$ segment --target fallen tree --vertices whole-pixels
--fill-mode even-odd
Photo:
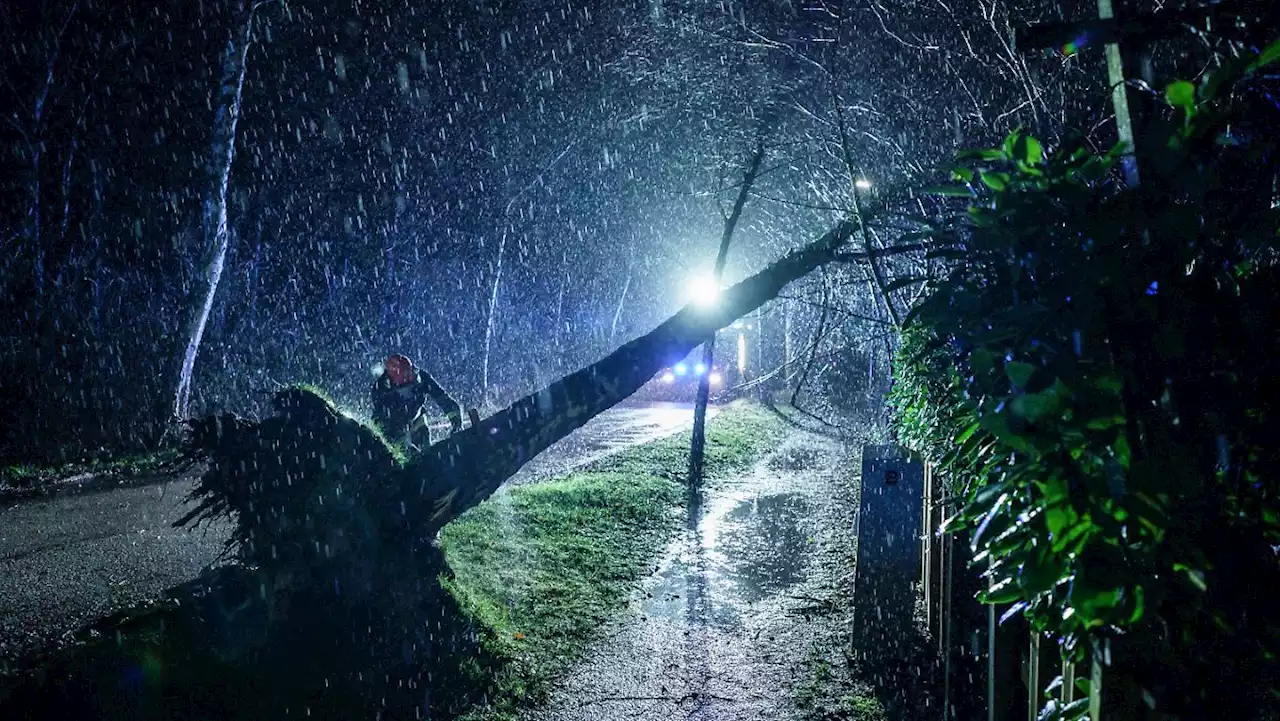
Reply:
[[[453,717],[484,701],[496,675],[484,636],[439,583],[450,571],[434,541],[442,526],[491,495],[528,460],[640,388],[673,356],[683,356],[721,329],[776,296],[786,285],[825,263],[865,260],[842,251],[855,227],[848,221],[726,291],[715,309],[686,308],[641,338],[407,460],[372,427],[345,414],[316,389],[292,388],[276,395],[274,416],[255,422],[224,413],[194,422],[189,457],[209,462],[193,494],[197,507],[174,525],[196,525],[205,520],[229,516],[235,524],[229,547],[241,563],[201,580],[161,606],[112,618],[85,633],[86,647],[43,676],[60,684],[35,681],[13,697],[53,715],[144,718],[148,709],[214,703],[220,717],[258,718],[299,708],[328,717],[361,717],[379,708],[389,717]],[[136,657],[168,656],[182,669],[122,696],[112,685],[95,681]]]
[[[346,680],[355,707],[391,693],[402,694],[396,705],[411,704],[430,714],[454,714],[476,697],[456,692],[467,684],[446,672],[459,659],[483,657],[475,632],[437,580],[451,573],[433,539],[444,525],[491,495],[525,463],[597,415],[631,395],[658,372],[669,358],[684,356],[716,332],[775,297],[785,286],[827,262],[860,260],[841,251],[856,226],[848,221],[725,291],[715,308],[687,307],[649,333],[626,344],[603,359],[557,381],[407,460],[373,428],[343,413],[315,389],[295,388],[277,394],[275,416],[256,423],[226,413],[194,422],[191,456],[208,459],[209,467],[193,494],[200,504],[174,525],[197,524],[203,520],[230,515],[236,526],[228,545],[259,579],[253,614],[272,620],[260,646],[278,659],[279,638],[306,639],[306,658],[336,658],[338,666],[316,676]],[[312,644],[323,638],[355,639],[355,644]],[[426,697],[403,693],[426,687]],[[276,660],[273,668],[293,663]],[[388,681],[369,685],[371,677]]]
[[[194,438],[198,453],[209,456],[214,465],[196,492],[203,505],[177,523],[183,525],[234,510],[242,516],[238,543],[261,542],[244,528],[244,514],[272,515],[272,507],[259,504],[251,509],[254,492],[267,492],[262,479],[279,470],[286,450],[297,441],[298,466],[288,470],[289,482],[307,477],[309,492],[332,493],[331,507],[348,514],[363,505],[359,518],[376,519],[384,532],[393,529],[404,539],[429,539],[450,520],[484,500],[529,460],[603,411],[633,394],[672,357],[683,357],[722,328],[774,298],[785,286],[827,262],[861,260],[864,255],[839,253],[856,228],[852,221],[845,221],[818,239],[726,290],[714,308],[687,307],[649,333],[626,344],[602,360],[562,378],[401,464],[375,433],[303,391],[285,391],[277,400],[277,417],[257,424],[226,414],[198,421]],[[340,555],[337,546],[358,548],[348,531],[319,554]],[[316,477],[337,475],[332,488],[313,484]],[[307,507],[317,514],[324,502],[317,500]],[[249,551],[256,556],[271,550],[259,547]],[[244,452],[261,444],[260,452]]]

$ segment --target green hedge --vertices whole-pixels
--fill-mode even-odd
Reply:
[[[1180,81],[1167,87],[1168,115],[1141,139],[1142,183],[1134,188],[1115,182],[1124,149],[1095,153],[1079,140],[1049,151],[1026,133],[1015,132],[1001,147],[963,154],[952,184],[936,192],[967,199],[963,212],[927,233],[947,268],[909,318],[895,369],[895,423],[901,440],[944,466],[967,499],[953,523],[969,527],[976,564],[991,578],[985,602],[1007,606],[1059,641],[1064,656],[1083,661],[1093,648],[1117,649],[1104,686],[1125,690],[1166,718],[1256,718],[1276,711],[1279,567],[1273,547],[1280,543],[1280,410],[1280,261],[1276,244],[1280,213],[1272,205],[1277,162],[1275,82],[1263,70],[1280,55],[1280,42],[1258,58],[1241,59],[1196,85]],[[1044,718],[1078,718],[1087,711],[1080,702],[1065,710],[1050,700]]]

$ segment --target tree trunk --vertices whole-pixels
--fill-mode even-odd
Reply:
[[[42,156],[45,145],[44,132],[46,103],[55,81],[55,73],[61,53],[61,42],[68,26],[78,8],[78,2],[70,10],[56,38],[47,63],[44,82],[36,97],[32,110],[32,124],[27,141],[31,155],[31,176],[28,187],[30,201],[28,238],[33,250],[33,269],[35,290],[37,299],[43,298],[45,278],[45,249],[43,241],[42,214]]]
[[[174,418],[184,419],[188,416],[195,360],[212,310],[225,264],[229,243],[229,233],[227,225],[227,193],[241,103],[247,56],[250,44],[254,9],[244,0],[234,4],[234,25],[224,53],[221,80],[216,100],[210,156],[207,168],[207,184],[203,201],[201,232],[207,261],[200,280],[201,284],[192,296],[197,302],[192,310],[187,343],[182,355],[173,411]]]
[[[699,379],[695,397],[693,432],[691,438],[688,477],[689,489],[695,496],[703,475],[705,459],[705,430],[707,410],[709,403],[709,378],[714,360],[714,347],[717,335],[713,333],[711,339],[705,345],[701,363],[706,371]]]
[[[236,519],[230,544],[258,571],[253,596],[272,606],[282,594],[326,611],[323,617],[336,623],[327,633],[346,638],[351,620],[366,630],[369,616],[387,620],[372,640],[372,659],[398,658],[406,640],[420,655],[414,671],[435,666],[438,660],[431,644],[440,627],[423,627],[450,614],[436,579],[444,571],[433,543],[441,527],[490,496],[527,461],[637,390],[674,356],[684,356],[725,326],[776,296],[787,284],[835,258],[855,227],[846,221],[819,239],[726,291],[716,308],[688,307],[648,334],[624,345],[605,358],[560,380],[433,446],[405,464],[397,462],[391,449],[368,427],[342,413],[317,394],[296,388],[276,394],[274,416],[262,421],[247,421],[227,414],[199,419],[193,426],[191,457],[205,456],[210,463],[191,496],[195,507],[174,526],[230,515]],[[309,620],[294,630],[313,634],[324,622]],[[295,641],[285,634],[273,648],[295,648]],[[360,660],[365,669],[379,669]]]
[[[425,453],[407,464],[401,472],[392,512],[406,532],[429,539],[452,519],[484,500],[529,460],[600,413],[634,393],[673,357],[684,357],[699,344],[709,342],[716,331],[774,298],[786,285],[837,257],[838,251],[854,232],[855,223],[845,220],[816,241],[788,255],[757,274],[726,290],[715,308],[687,307],[646,335],[629,342],[596,363],[571,374],[522,399],[478,424],[430,447]]]
[[[495,272],[490,299],[487,317],[483,362],[482,389],[482,398],[488,399],[491,345],[495,322],[495,317],[502,273],[507,231],[504,230],[498,246]]]
[[[821,312],[816,330],[814,334],[814,340],[810,346],[810,353],[797,382],[790,396],[789,404],[795,406],[799,395],[809,376],[816,358],[818,349],[825,332],[830,306],[830,285],[824,268],[822,280],[823,289],[821,307]],[[866,253],[869,258],[873,257],[871,252]]]
[[[705,371],[699,378],[695,406],[688,471],[688,483],[692,492],[696,492],[703,475],[705,443],[705,424],[709,395],[710,377],[714,354],[715,334],[714,329],[707,343],[703,360]],[[739,218],[764,156],[764,146],[761,142],[756,149],[742,183],[734,206],[726,221],[714,268],[713,277],[714,286],[719,289],[730,243]]]

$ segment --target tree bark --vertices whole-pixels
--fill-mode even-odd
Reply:
[[[707,342],[703,357],[704,372],[699,378],[696,396],[687,480],[691,491],[695,492],[701,482],[704,466],[705,444],[705,427],[710,387],[710,375],[714,358],[715,330]],[[763,159],[765,150],[762,141],[757,146],[741,186],[733,208],[726,220],[713,272],[713,285],[718,289],[721,282],[731,240],[742,211]]]
[[[822,302],[822,308],[814,336],[814,341],[810,346],[809,355],[798,380],[790,396],[789,404],[795,406],[799,395],[809,376],[817,354],[818,348],[825,333],[828,316],[830,299],[830,285],[824,268],[822,280],[823,287]]]
[[[241,103],[247,56],[252,36],[252,22],[256,6],[250,6],[246,0],[234,3],[233,29],[224,51],[221,80],[216,98],[210,157],[207,167],[208,182],[203,199],[201,228],[206,264],[201,277],[201,286],[191,296],[197,301],[191,313],[187,343],[182,354],[173,410],[174,418],[184,419],[188,416],[196,357],[212,310],[225,264],[229,243],[229,233],[227,225],[227,194]]]

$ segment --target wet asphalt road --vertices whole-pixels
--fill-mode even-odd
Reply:
[[[172,477],[152,485],[94,491],[15,504],[0,509],[0,668],[16,657],[50,645],[93,620],[154,597],[170,587],[191,579],[217,560],[230,528],[225,523],[190,532],[169,527],[180,516],[195,479],[194,475]],[[525,483],[559,474],[619,450],[679,431],[692,424],[691,404],[647,403],[622,405],[599,416],[525,466],[510,482]]]
[[[693,405],[689,403],[651,402],[617,406],[593,419],[580,429],[528,463],[507,484],[516,485],[562,474],[623,449],[669,435],[692,425]],[[708,410],[708,420],[719,411],[711,406]]]

